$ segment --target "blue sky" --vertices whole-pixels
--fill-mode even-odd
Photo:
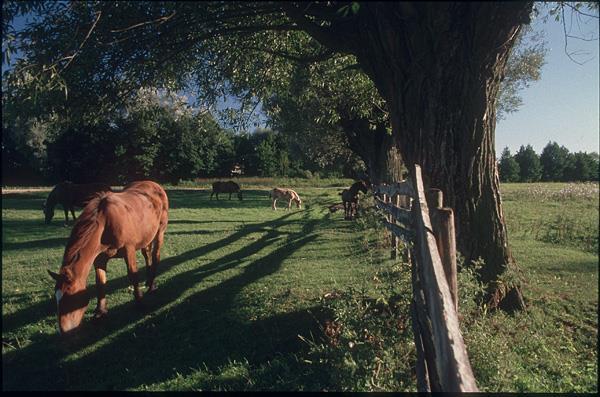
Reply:
[[[574,58],[580,62],[589,59],[585,64],[579,65],[571,60],[564,52],[565,38],[562,23],[549,19],[545,24],[539,19],[533,22],[534,29],[544,31],[548,50],[540,81],[534,82],[522,92],[523,106],[516,113],[507,115],[505,120],[498,120],[496,131],[496,150],[498,157],[504,147],[508,147],[514,155],[521,145],[531,144],[536,152],[540,153],[544,146],[550,141],[556,141],[559,145],[563,145],[572,152],[580,151],[599,152],[599,41],[568,40],[568,52],[580,51],[588,53]],[[572,34],[598,37],[598,19],[587,18],[588,25],[581,25],[581,30],[574,22]],[[567,23],[568,30],[571,23]]]

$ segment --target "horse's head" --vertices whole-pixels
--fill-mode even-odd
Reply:
[[[299,196],[295,199],[293,200],[296,202],[297,208],[301,209],[299,208],[301,208],[302,201]]]
[[[363,180],[360,181],[359,190],[366,194],[370,186],[369,187],[369,183]]]
[[[47,270],[51,277],[56,281],[55,290],[59,330],[62,335],[73,330],[79,326],[89,303],[89,297],[85,285],[82,286],[73,280],[73,274],[67,269],[62,268],[59,274]]]
[[[42,206],[43,211],[45,218],[45,223],[49,225],[54,215],[54,208],[50,206],[48,206],[45,202]]]

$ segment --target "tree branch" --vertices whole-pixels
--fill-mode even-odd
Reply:
[[[176,11],[173,11],[170,15],[161,17],[154,20],[142,22],[135,24],[125,28],[120,29],[110,30],[111,33],[119,33],[134,29],[138,27],[154,23],[157,23],[157,25],[160,25],[166,22],[176,15]]]
[[[303,11],[302,11],[292,3],[283,2],[281,5],[283,9],[290,19],[323,45],[337,51],[344,52],[348,52],[345,42],[339,39],[339,33],[324,27],[318,25],[305,16]]]

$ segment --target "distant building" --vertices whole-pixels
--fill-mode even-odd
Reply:
[[[231,177],[244,175],[243,174],[243,167],[240,165],[236,163],[231,169],[230,171],[230,175]]]

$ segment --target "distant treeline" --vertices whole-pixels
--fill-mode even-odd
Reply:
[[[180,103],[165,103],[164,99],[152,93],[144,92],[126,107],[107,116],[99,116],[92,120],[74,122],[63,116],[41,121],[33,120],[23,117],[18,107],[3,106],[2,173],[2,185],[51,184],[66,180],[77,183],[96,182],[119,184],[141,179],[151,179],[161,182],[176,183],[201,177],[230,177],[230,170],[238,164],[247,176],[264,176],[311,177],[316,175],[327,176],[340,176],[347,172],[348,157],[337,156],[324,167],[314,163],[285,133],[266,129],[259,129],[251,133],[237,133],[221,127],[210,112],[197,112]]]
[[[508,147],[503,149],[499,163],[499,173],[501,182],[554,182],[567,181],[571,182],[580,181],[599,181],[599,155],[595,152],[590,153],[582,152],[571,153],[566,147],[560,146],[555,142],[549,142],[539,156],[533,149],[531,145],[521,146],[517,153],[512,156]]]

